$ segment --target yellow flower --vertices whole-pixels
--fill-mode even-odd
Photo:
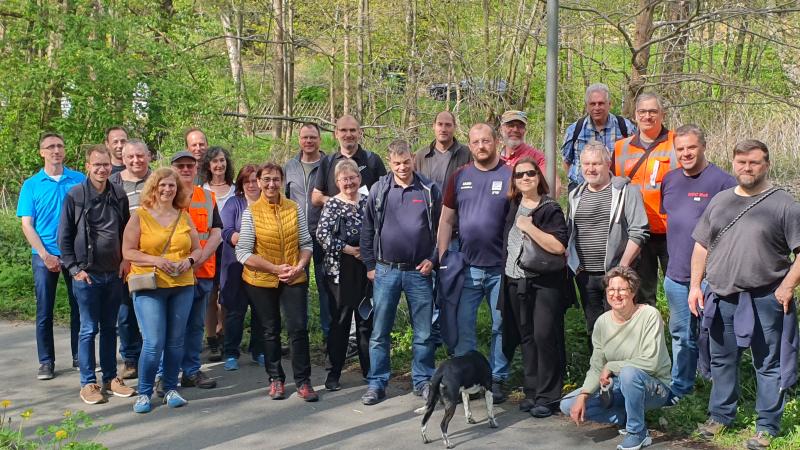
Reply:
[[[63,414],[64,417],[70,417],[72,414],[73,413],[69,410],[65,410]]]
[[[33,412],[31,409],[28,409],[19,415],[24,419],[26,420],[28,419],[32,416]]]
[[[1,401],[0,402],[0,407],[4,408],[8,408],[13,403],[9,400],[3,400]]]
[[[68,433],[65,430],[61,429],[55,432],[55,439],[58,440],[62,440],[67,438],[68,437]]]

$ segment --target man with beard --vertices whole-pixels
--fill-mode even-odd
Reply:
[[[800,206],[788,192],[773,188],[767,176],[770,168],[768,147],[758,140],[747,140],[737,144],[733,151],[733,169],[738,185],[715,196],[706,209],[692,235],[696,242],[692,253],[689,309],[698,317],[702,311],[702,327],[709,332],[712,386],[709,402],[709,420],[698,429],[701,436],[711,438],[735,420],[740,387],[739,366],[743,350],[750,347],[756,375],[756,434],[745,445],[752,450],[769,448],[771,438],[779,434],[786,392],[796,382],[798,337],[796,308],[792,293],[800,281]],[[704,273],[708,284],[705,294],[701,288]]]
[[[461,251],[464,257],[464,283],[456,313],[458,336],[454,351],[457,357],[477,348],[477,314],[484,297],[488,300],[492,319],[492,330],[489,359],[492,370],[492,393],[496,404],[504,401],[503,384],[509,376],[509,363],[502,350],[502,314],[497,308],[504,261],[503,231],[509,206],[507,196],[512,170],[501,160],[497,150],[498,137],[494,129],[487,124],[479,123],[470,128],[468,144],[473,157],[473,162],[460,168],[448,180],[444,195],[437,239],[437,244],[440,260],[449,246],[454,225],[458,223],[461,239]]]
[[[501,117],[501,122],[500,129],[503,146],[500,151],[500,157],[510,168],[519,160],[525,157],[530,157],[536,161],[543,173],[546,173],[545,168],[545,156],[541,151],[525,143],[525,139],[527,123],[527,115],[524,111],[511,110],[503,113]]]

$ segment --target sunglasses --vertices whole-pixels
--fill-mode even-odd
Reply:
[[[529,170],[527,171],[523,171],[515,172],[514,174],[514,178],[517,179],[522,179],[526,174],[529,178],[533,178],[537,176],[539,174],[534,170]]]

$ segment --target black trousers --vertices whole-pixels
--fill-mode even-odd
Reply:
[[[660,265],[661,271],[665,274],[668,261],[667,244],[665,235],[652,235],[647,243],[642,247],[638,263],[636,268],[641,280],[641,284],[636,299],[637,303],[643,304],[656,305],[656,297],[658,288],[659,274],[658,270]]]
[[[559,283],[546,283],[539,284],[529,279],[522,293],[519,288],[518,281],[510,279],[507,285],[507,297],[520,338],[523,370],[523,386],[526,398],[533,400],[536,405],[555,407],[562,394],[565,361],[564,324],[565,300]],[[510,319],[504,316],[503,320]]]
[[[593,348],[591,338],[594,326],[597,320],[602,314],[610,309],[610,305],[608,304],[603,286],[603,274],[588,273],[584,271],[580,271],[575,277],[575,281],[580,295],[585,317],[587,333],[589,337],[588,341],[590,353]]]
[[[309,382],[311,370],[307,324],[307,296],[308,284],[288,285],[280,282],[277,288],[268,288],[258,287],[243,283],[253,309],[254,320],[258,320],[263,331],[261,338],[261,345],[264,350],[266,371],[269,377],[270,381],[277,380],[284,382],[286,377],[281,364],[281,308],[286,326],[289,340],[292,367],[295,384],[299,387],[304,383]]]
[[[326,286],[328,290],[329,309],[331,316],[330,328],[327,341],[327,349],[331,367],[328,375],[334,378],[339,378],[345,362],[353,317],[355,317],[358,354],[362,376],[366,377],[369,371],[370,364],[369,355],[369,342],[372,331],[372,315],[365,321],[357,311],[357,305],[343,300],[343,290],[347,290],[348,286],[337,285],[334,281],[334,277],[326,276]]]

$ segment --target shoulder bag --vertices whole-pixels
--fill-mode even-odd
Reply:
[[[150,290],[154,290],[157,288],[156,279],[156,268],[154,265],[152,272],[141,274],[130,275],[127,279],[129,291],[132,294],[136,292]],[[174,234],[178,223],[183,213],[179,211],[178,216],[173,225],[169,236],[159,256],[163,257],[170,245],[171,239]]]
[[[523,239],[521,252],[517,260],[517,265],[525,271],[540,274],[551,273],[563,270],[566,266],[566,257],[562,254],[554,254],[545,250],[529,236],[523,232],[522,235]],[[531,217],[538,210],[549,203],[554,203],[553,199],[546,199],[530,213]]]

